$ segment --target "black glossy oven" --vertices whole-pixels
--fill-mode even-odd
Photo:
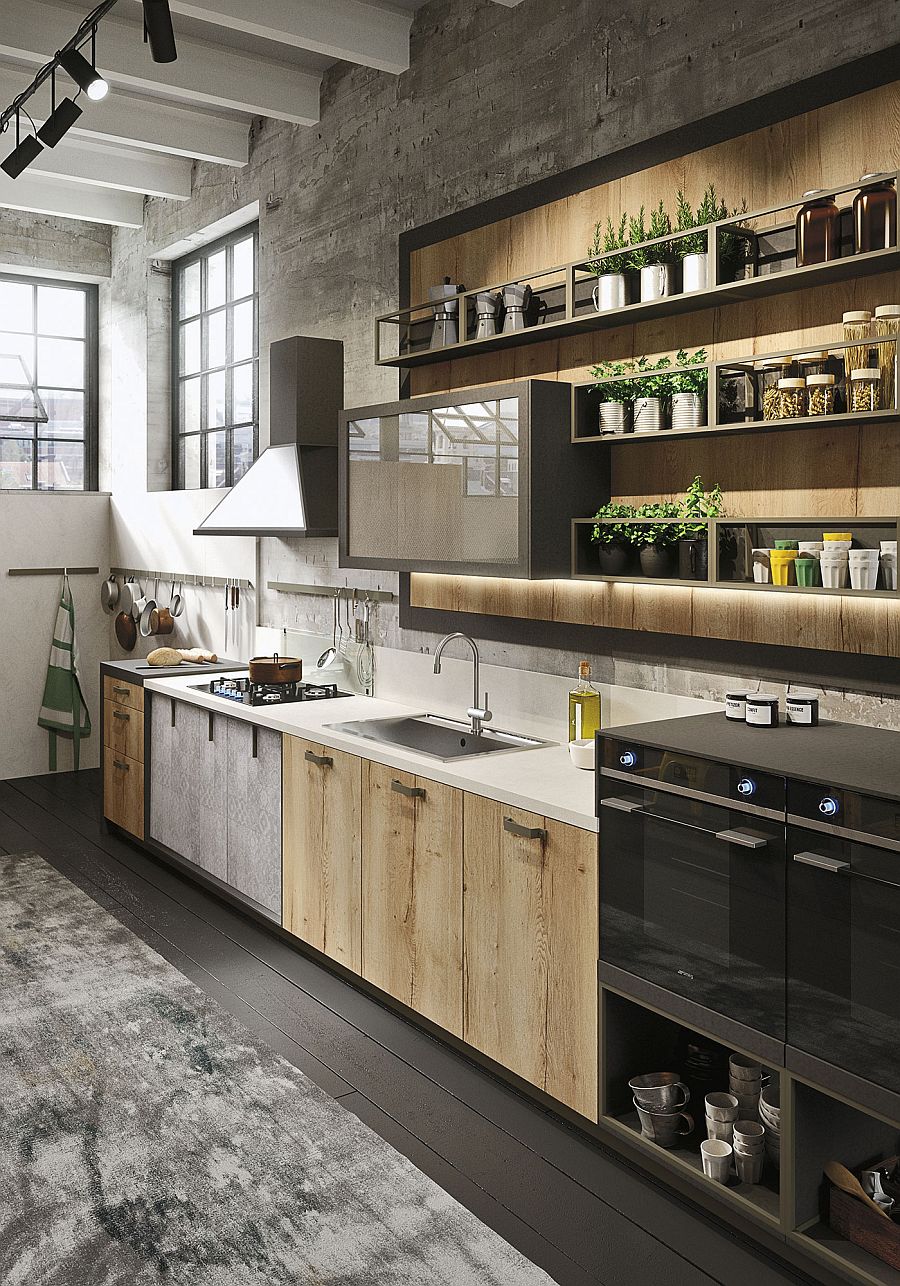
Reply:
[[[894,1091],[900,1086],[900,802],[793,781],[788,782],[788,1041],[795,1047]]]
[[[598,747],[597,803],[600,831],[601,887],[600,960],[783,1042],[785,1031],[785,779],[698,757],[626,743],[611,736],[600,736]]]

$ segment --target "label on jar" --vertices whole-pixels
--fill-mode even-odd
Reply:
[[[746,705],[748,693],[744,692],[731,692],[725,694],[725,713],[727,718],[735,720],[744,721],[746,717]]]
[[[749,725],[764,727],[776,727],[778,722],[778,703],[777,698],[761,698],[757,696],[748,696],[746,704],[746,721]]]
[[[786,711],[788,720],[793,724],[808,726],[815,726],[818,722],[818,698],[794,697],[789,695],[786,700]]]

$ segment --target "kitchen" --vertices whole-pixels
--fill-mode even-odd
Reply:
[[[252,21],[224,1],[30,5],[11,0],[1,67],[9,157],[0,182],[2,612],[6,687],[0,785],[8,1130],[1,1261],[7,1280],[261,1281],[646,1282],[899,1282],[898,890],[898,418],[897,67],[888,0],[789,17],[772,5],[663,13],[648,43],[644,10],[599,21],[589,3],[483,0],[282,6],[262,0]]]

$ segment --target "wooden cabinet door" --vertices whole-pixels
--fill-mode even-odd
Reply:
[[[288,931],[354,972],[361,973],[361,851],[360,822],[362,762],[358,757],[329,749],[293,736],[285,736],[283,754],[283,925]]]
[[[105,747],[103,760],[104,766],[104,814],[108,820],[140,839],[144,838],[144,767],[142,763],[117,752],[109,747]]]
[[[230,718],[223,720],[222,734],[226,743],[225,760],[226,788],[222,795],[221,806],[227,822],[227,863],[224,877],[228,884],[274,915],[281,923],[282,873],[282,733]]]
[[[456,1036],[462,1036],[462,867],[463,797],[460,791],[367,761],[364,767],[363,810],[363,874],[362,921],[363,977]]]
[[[465,796],[464,993],[464,1039],[502,1065],[591,1119],[596,1119],[598,1046],[597,1038],[599,923],[596,835],[473,795]]]

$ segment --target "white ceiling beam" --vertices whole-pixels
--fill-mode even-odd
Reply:
[[[113,91],[104,100],[94,103],[82,97],[83,115],[67,137],[138,146],[155,152],[233,166],[246,166],[249,156],[249,123]],[[9,103],[25,89],[32,77],[20,69],[0,64],[0,103]],[[42,123],[49,108],[49,90],[44,88],[35,96],[29,109],[35,120]]]
[[[251,4],[244,0],[169,0],[173,14],[180,14],[285,45],[399,75],[409,68],[409,37],[412,15],[361,0],[258,0]]]
[[[15,181],[0,171],[0,207],[138,229],[143,223],[143,197],[135,194],[38,176],[31,177],[26,171]]]
[[[117,17],[115,11],[98,27],[97,66],[112,85],[153,93],[179,101],[279,119],[304,126],[318,123],[321,75],[186,36],[178,37],[178,60],[169,64],[154,64],[142,39],[142,24]],[[72,32],[77,12],[53,0],[44,0],[38,5],[31,0],[3,0],[3,21],[0,30],[0,54],[38,64],[46,62]]]
[[[192,164],[190,160],[74,139],[69,136],[53,149],[46,148],[28,168],[28,174],[37,174],[150,196],[186,201],[191,195]]]

